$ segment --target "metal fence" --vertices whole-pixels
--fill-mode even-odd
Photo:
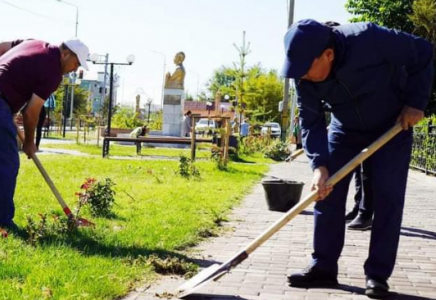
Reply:
[[[427,174],[431,174],[436,175],[436,125],[430,124],[426,126],[414,126],[414,140],[412,150],[412,158],[410,166],[413,168],[423,171]]]

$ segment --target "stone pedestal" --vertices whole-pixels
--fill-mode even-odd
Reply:
[[[180,89],[164,89],[164,96],[163,117],[163,121],[162,134],[165,136],[181,136],[181,127],[183,119],[184,94],[184,90]]]

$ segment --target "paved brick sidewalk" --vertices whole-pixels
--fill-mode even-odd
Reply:
[[[340,260],[339,289],[301,289],[288,287],[285,275],[303,269],[309,261],[312,248],[312,230],[313,224],[312,205],[303,213],[298,216],[257,250],[244,262],[218,281],[209,283],[199,291],[199,295],[189,296],[188,299],[228,300],[232,299],[249,300],[281,300],[302,299],[309,300],[332,299],[368,299],[364,294],[364,281],[363,264],[367,255],[370,232],[347,232],[345,246]],[[436,178],[426,176],[420,172],[411,171],[409,181],[402,233],[396,268],[390,282],[391,290],[397,292],[389,299],[413,300],[436,299]],[[209,239],[195,248],[196,257],[206,262],[222,262],[233,256],[237,251],[245,246],[283,214],[267,210],[262,187],[259,183],[252,192],[232,214],[230,222],[225,225],[234,229],[220,237]],[[311,177],[311,173],[306,158],[299,158],[290,164],[283,163],[272,166],[269,175],[306,182],[303,195],[307,194]],[[165,277],[144,291],[131,293],[125,300],[150,300],[165,299],[165,292],[171,293],[185,280],[174,277]],[[348,207],[351,207],[353,188],[350,188]]]

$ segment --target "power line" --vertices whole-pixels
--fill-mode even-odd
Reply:
[[[47,19],[51,21],[61,22],[68,25],[72,25],[75,23],[66,21],[65,20],[56,18],[42,14],[38,13],[33,11],[16,5],[4,0],[0,0],[0,2],[15,8],[19,10],[24,11],[31,14]]]

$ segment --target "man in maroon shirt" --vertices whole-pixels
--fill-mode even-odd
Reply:
[[[64,42],[59,46],[51,45],[45,42],[37,40],[20,40],[0,43],[0,182],[0,227],[14,227],[13,219],[15,210],[13,200],[19,165],[19,159],[16,140],[16,129],[12,116],[21,110],[23,117],[25,136],[23,150],[30,159],[37,149],[34,143],[34,135],[40,112],[45,100],[55,91],[61,82],[63,75],[76,70],[80,66],[88,69],[86,62],[89,52],[88,47],[76,38]]]

